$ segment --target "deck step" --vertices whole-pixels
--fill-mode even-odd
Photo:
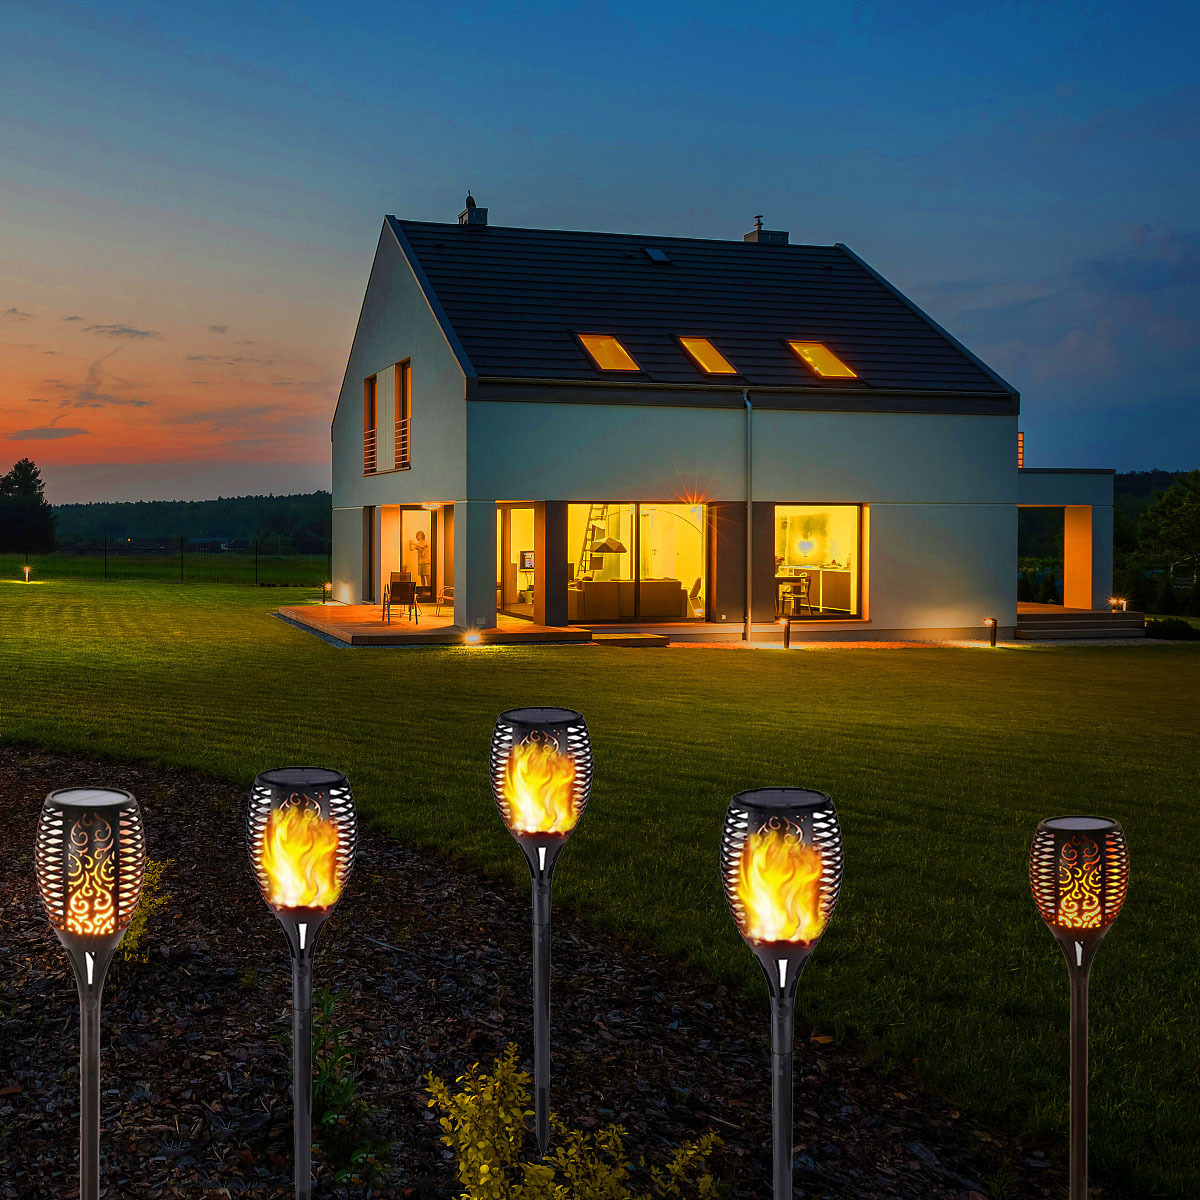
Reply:
[[[669,645],[670,640],[668,636],[663,634],[636,633],[630,632],[597,633],[593,631],[592,640],[595,644],[640,647],[661,647]]]
[[[1106,626],[1058,627],[1047,629],[1028,629],[1024,627],[1018,627],[1015,634],[1016,640],[1110,639],[1145,638],[1145,630],[1141,627],[1116,627]]]
[[[1042,640],[1140,638],[1145,636],[1144,614],[1137,612],[1107,611],[1102,610],[1089,612],[1079,610],[1059,612],[1042,611],[1019,613],[1015,636],[1019,640]]]

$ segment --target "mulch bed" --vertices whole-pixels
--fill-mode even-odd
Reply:
[[[175,859],[163,882],[169,901],[152,915],[144,941],[148,962],[115,960],[105,991],[102,1036],[103,1175],[107,1198],[290,1197],[290,1058],[277,1036],[290,1018],[290,974],[284,937],[254,886],[245,857],[242,827],[243,794],[232,786],[156,765],[123,766],[4,746],[0,751],[0,1187],[4,1200],[64,1200],[77,1194],[77,999],[67,963],[36,896],[31,851],[41,800],[53,788],[88,783],[127,787],[143,804],[152,859]],[[359,1083],[380,1137],[392,1143],[374,1184],[335,1184],[330,1166],[318,1160],[316,1195],[323,1197],[447,1198],[461,1192],[423,1088],[427,1071],[451,1080],[474,1061],[490,1064],[509,1042],[530,1046],[528,901],[510,887],[366,829],[348,892],[321,936],[315,982],[338,993],[336,1016],[358,1056]],[[678,1144],[712,1127],[726,1143],[713,1162],[734,1200],[769,1196],[768,1012],[694,972],[609,936],[559,910],[554,941],[554,1099],[557,1113],[574,1129],[622,1123],[630,1152],[661,1163]],[[847,1048],[799,1041],[796,1049],[796,1197],[865,1200],[1031,1200],[1065,1194],[1064,1172],[1040,1152],[977,1124],[902,1080],[881,1076]]]

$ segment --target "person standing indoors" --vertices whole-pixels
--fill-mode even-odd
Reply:
[[[423,531],[417,531],[414,539],[410,540],[409,549],[417,553],[417,572],[421,589],[428,591],[430,582],[430,546]]]

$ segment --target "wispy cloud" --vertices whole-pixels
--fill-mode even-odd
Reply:
[[[31,318],[33,314],[19,310],[14,307],[10,307],[2,313],[0,315],[6,318],[23,320]]]
[[[88,430],[78,427],[56,426],[46,426],[14,431],[8,435],[8,440],[14,441],[33,440],[53,440],[72,437],[87,434]]]
[[[271,419],[281,417],[290,410],[280,405],[259,405],[255,406],[230,406],[223,408],[179,413],[166,420],[167,425],[206,425],[213,431],[232,429],[246,429],[269,423]]]
[[[69,315],[62,318],[63,322],[80,322],[85,319],[79,315]]]
[[[221,334],[225,334],[229,328],[228,325],[219,325],[213,324],[208,327],[210,332]]]
[[[140,340],[159,339],[163,336],[157,331],[138,329],[123,323],[113,324],[91,324],[85,327],[85,331],[95,333],[102,336]]]
[[[1076,270],[1076,279],[1087,291],[1145,294],[1155,293],[1171,288],[1192,286],[1200,283],[1200,233],[1172,228],[1156,232],[1149,226],[1142,226],[1133,231],[1132,239],[1137,249],[1128,254],[1085,261]]]
[[[101,408],[112,405],[117,406],[148,407],[151,401],[137,397],[120,395],[112,391],[103,390],[102,375],[102,365],[124,347],[118,346],[90,364],[84,380],[80,383],[67,383],[53,378],[43,381],[59,394],[58,408]]]
[[[185,357],[188,362],[211,363],[234,366],[246,364],[265,363],[261,359],[250,357],[228,356],[208,354],[190,354]],[[270,359],[265,361],[269,364]]]

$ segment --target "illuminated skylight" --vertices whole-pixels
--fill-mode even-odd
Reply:
[[[679,340],[683,347],[703,371],[709,374],[737,374],[737,370],[708,339],[697,337],[680,337]]]
[[[639,366],[615,336],[602,334],[579,334],[580,341],[599,368],[608,371],[640,371]]]
[[[843,362],[822,343],[789,340],[788,344],[791,348],[814,373],[824,378],[857,378],[857,373]]]

